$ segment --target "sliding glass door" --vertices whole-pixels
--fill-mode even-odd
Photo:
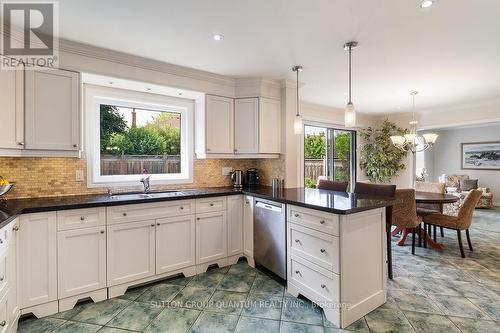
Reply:
[[[348,181],[351,186],[356,177],[355,146],[356,135],[354,131],[344,130],[325,127],[306,125],[304,133],[304,182],[305,186],[314,188],[317,182],[320,177],[335,181]]]

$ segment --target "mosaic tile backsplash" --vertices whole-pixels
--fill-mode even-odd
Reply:
[[[106,193],[106,188],[88,188],[86,179],[82,181],[76,181],[76,170],[83,170],[86,178],[86,160],[82,158],[16,157],[0,157],[0,175],[17,185],[7,194],[7,198],[31,198],[53,196],[95,194]],[[152,182],[152,191],[182,188],[217,187],[228,186],[232,184],[229,176],[222,176],[222,167],[231,167],[235,170],[239,169],[244,171],[250,168],[259,168],[261,176],[261,184],[269,186],[273,177],[283,178],[284,172],[284,163],[281,159],[258,159],[238,160],[234,159],[194,160],[194,182],[190,184],[174,185],[156,185]],[[122,192],[141,189],[142,186],[139,182],[137,187],[113,188],[113,192]]]

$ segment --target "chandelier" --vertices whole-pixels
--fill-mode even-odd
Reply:
[[[415,98],[418,93],[419,92],[415,91],[410,93],[412,97],[413,103],[412,117],[412,121],[409,122],[410,126],[410,133],[403,136],[391,136],[390,138],[394,146],[404,151],[415,153],[424,151],[432,147],[435,143],[438,137],[438,135],[434,133],[426,133],[422,135],[417,134],[418,125],[418,121],[415,120]]]

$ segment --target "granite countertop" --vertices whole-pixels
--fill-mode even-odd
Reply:
[[[302,188],[292,188],[276,191],[266,185],[239,190],[229,187],[204,188],[162,192],[153,192],[146,196],[142,194],[133,193],[127,194],[117,194],[112,196],[104,195],[91,195],[50,197],[31,199],[17,199],[0,201],[0,228],[4,226],[21,214],[51,211],[132,204],[167,201],[242,194],[246,194],[261,198],[294,205],[345,215],[382,207],[392,206],[394,201],[390,199],[373,197],[363,197],[353,193],[337,192],[322,190]]]

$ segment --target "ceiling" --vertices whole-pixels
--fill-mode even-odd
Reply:
[[[440,0],[429,9],[420,9],[417,0],[245,0],[179,0],[175,1],[155,0],[142,1],[130,0],[60,0],[60,35],[64,38],[233,77],[295,78],[290,68],[297,64],[303,65],[301,97],[304,101],[336,107],[345,107],[347,88],[347,55],[342,46],[346,41],[355,40],[360,43],[353,55],[353,102],[359,112],[385,114],[407,110],[411,102],[409,91],[418,90],[417,109],[439,108],[500,98],[500,45],[498,41],[500,30],[500,0]],[[218,43],[212,39],[215,33],[224,34],[224,40]]]

